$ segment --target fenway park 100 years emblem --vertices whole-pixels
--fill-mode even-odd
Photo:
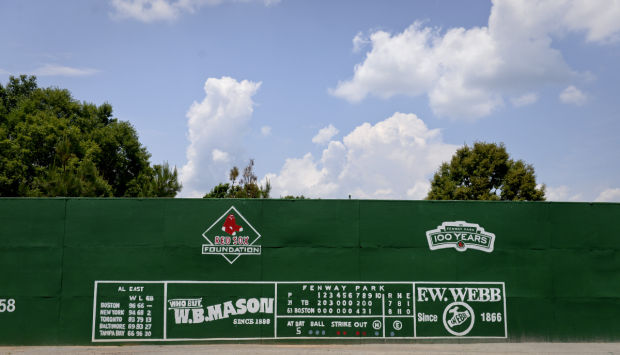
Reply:
[[[444,222],[435,229],[427,231],[426,235],[429,245],[430,250],[434,250],[448,248],[454,248],[458,251],[462,252],[468,249],[474,249],[490,253],[494,248],[495,235],[484,230],[484,228],[474,223],[470,223],[463,221],[456,221],[452,222]]]

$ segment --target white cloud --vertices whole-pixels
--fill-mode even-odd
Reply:
[[[559,98],[563,103],[567,104],[571,104],[579,106],[585,104],[587,100],[587,96],[581,91],[574,86],[569,86],[560,93]]]
[[[73,77],[84,76],[88,76],[93,75],[99,72],[98,70],[89,68],[77,68],[65,66],[49,64],[47,64],[32,71],[32,74],[38,76],[66,76]]]
[[[564,185],[555,187],[547,186],[546,189],[546,199],[549,201],[583,201],[582,194],[578,193],[573,193],[568,186]],[[538,185],[537,188],[541,188]]]
[[[303,195],[309,197],[334,198],[346,198],[349,194],[356,198],[423,199],[429,188],[429,179],[443,161],[447,161],[458,147],[444,143],[438,129],[429,129],[423,121],[414,114],[395,113],[394,115],[374,125],[365,123],[357,127],[341,140],[331,140],[319,159],[308,153],[301,158],[291,158],[286,161],[278,174],[267,174],[265,178],[270,179],[273,189],[272,196]]]
[[[262,127],[261,128],[261,134],[264,136],[269,136],[271,134],[272,128],[273,127],[268,126],[264,126]]]
[[[185,197],[200,197],[210,190],[213,186],[227,178],[227,172],[230,168],[230,162],[240,162],[243,151],[241,143],[244,136],[248,134],[254,104],[252,97],[262,84],[246,80],[238,81],[229,77],[207,79],[204,86],[206,96],[202,102],[194,102],[191,106],[186,115],[188,119],[188,136],[190,143],[186,151],[187,163],[181,168],[181,180],[184,186],[181,195]]]
[[[336,128],[331,124],[329,124],[329,125],[319,130],[317,134],[312,138],[312,142],[316,144],[323,145],[327,143],[339,132],[337,128]]]
[[[221,150],[217,149],[213,149],[212,154],[212,160],[215,162],[229,162],[230,160],[230,154]]]
[[[121,19],[129,18],[138,20],[144,22],[151,22],[165,20],[169,21],[174,20],[179,16],[180,8],[166,0],[112,0],[111,4],[115,10],[114,17]]]
[[[570,68],[558,50],[552,48],[552,38],[570,32],[583,32],[587,41],[606,43],[616,40],[620,31],[620,1],[597,1],[581,0],[570,2],[561,0],[549,1],[532,1],[508,0],[494,1],[487,27],[451,28],[444,31],[434,28],[424,27],[417,21],[402,32],[393,34],[383,31],[376,31],[370,34],[370,48],[363,62],[356,65],[352,79],[339,82],[335,89],[330,89],[330,93],[355,103],[370,95],[386,98],[396,95],[418,96],[424,94],[428,96],[430,106],[436,115],[462,119],[473,119],[488,115],[502,107],[506,97],[521,97],[545,85],[561,85],[575,78],[588,77],[587,73],[578,73]],[[363,37],[359,33],[354,39],[354,46],[362,43]]]
[[[601,192],[597,198],[596,197],[595,202],[620,202],[620,188],[610,188]]]
[[[182,13],[193,13],[205,6],[215,6],[227,2],[235,2],[242,3],[257,2],[262,3],[266,6],[270,6],[279,3],[281,0],[111,0],[111,4],[114,9],[113,17],[120,19],[134,19],[145,23],[161,21],[175,21]]]
[[[538,101],[538,95],[535,93],[527,93],[525,94],[517,97],[511,98],[511,101],[514,107],[521,107],[525,106],[530,105]]]
[[[352,41],[353,43],[353,51],[357,53],[357,52],[361,51],[364,47],[371,43],[369,39],[360,32],[358,32]]]
[[[572,5],[568,7],[564,20],[571,29],[573,30],[586,32],[586,39],[590,42],[597,42],[604,43],[617,41],[620,30],[620,1],[616,0],[602,0],[598,1],[588,0],[576,0]]]

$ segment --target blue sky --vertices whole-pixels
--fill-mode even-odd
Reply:
[[[68,88],[76,99],[100,104],[107,101],[113,105],[115,117],[132,122],[156,163],[167,161],[179,168],[184,186],[181,196],[201,196],[219,181],[226,181],[229,168],[255,158],[257,176],[270,179],[275,197],[289,194],[328,198],[372,198],[423,199],[434,171],[460,146],[478,141],[504,142],[512,157],[534,164],[538,181],[547,185],[548,199],[566,201],[620,201],[620,102],[620,1],[369,1],[336,1],[124,0],[102,1],[0,1],[0,79],[4,84],[10,75],[37,74],[40,85]]]

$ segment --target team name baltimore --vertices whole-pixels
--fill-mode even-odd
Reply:
[[[230,254],[253,255],[261,255],[261,246],[215,246],[207,244],[202,244],[202,254]]]

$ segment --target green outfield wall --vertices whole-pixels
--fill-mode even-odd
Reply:
[[[316,200],[106,199],[7,199],[0,199],[0,345],[91,344],[200,342],[205,341],[252,342],[517,341],[620,341],[620,236],[614,225],[620,221],[620,203],[562,203],[422,201]]]

